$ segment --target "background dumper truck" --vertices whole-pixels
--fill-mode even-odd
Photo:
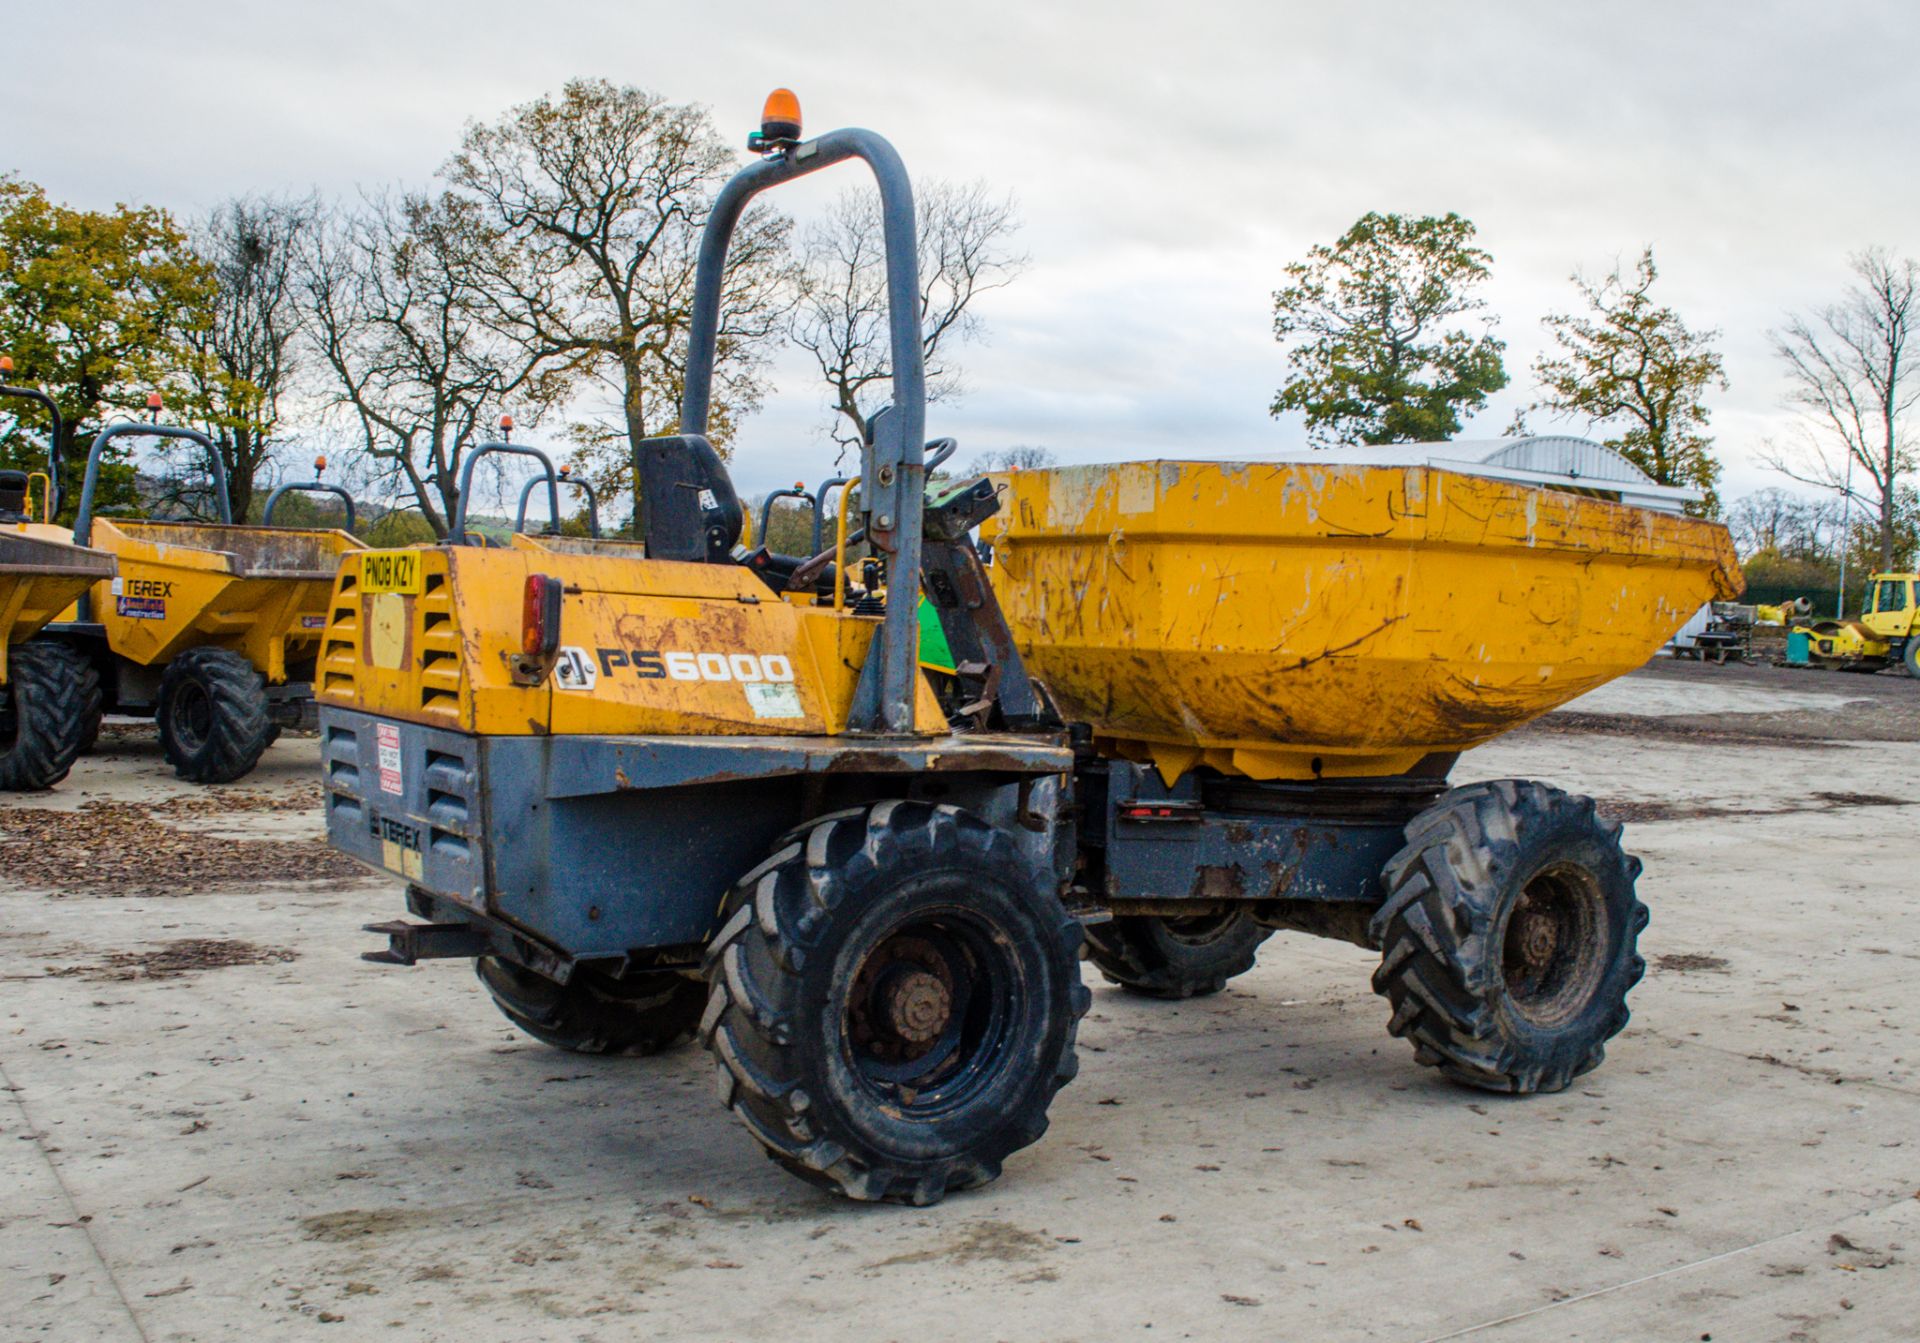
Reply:
[[[510,1020],[560,1049],[647,1054],[699,1037],[723,1101],[774,1160],[801,1178],[855,1198],[927,1203],[995,1178],[1007,1156],[1042,1137],[1052,1096],[1075,1075],[1083,943],[1120,982],[1163,997],[1210,990],[1251,962],[1249,942],[1273,928],[1302,929],[1379,949],[1375,983],[1417,1059],[1468,1085],[1513,1093],[1557,1090],[1599,1063],[1640,975],[1638,865],[1590,800],[1523,779],[1447,787],[1457,754],[1644,662],[1702,601],[1740,592],[1724,527],[1627,502],[1628,488],[1557,491],[1519,477],[1416,463],[1231,464],[1177,460],[966,479],[929,495],[912,190],[894,149],[861,129],[802,139],[797,102],[777,92],[750,143],[759,155],[717,197],[700,249],[679,430],[637,451],[643,544],[518,536],[509,547],[447,546],[343,555],[316,671],[330,843],[404,880],[412,920],[380,924],[386,963],[467,957]],[[861,453],[857,514],[821,555],[787,557],[738,546],[744,513],[707,433],[724,267],[735,222],[760,192],[851,158],[865,162],[880,187],[891,308],[892,398]],[[936,615],[954,666],[938,693],[920,665],[920,593]],[[879,562],[850,575],[846,546],[863,539]]]
[[[164,756],[180,777],[196,783],[226,783],[247,775],[283,727],[298,725],[311,714],[311,673],[339,555],[362,548],[362,542],[342,530],[233,524],[221,462],[213,443],[200,431],[154,423],[120,422],[105,428],[92,443],[73,532],[45,520],[14,525],[19,534],[47,541],[67,541],[109,555],[114,568],[84,590],[78,603],[46,626],[42,636],[85,663],[99,686],[94,722],[100,711],[153,715],[158,724]],[[218,523],[98,516],[94,507],[103,453],[117,439],[143,436],[187,440],[200,446],[212,470],[212,501]],[[340,492],[319,482],[292,487]]]

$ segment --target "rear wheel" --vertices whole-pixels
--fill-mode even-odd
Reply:
[[[1373,985],[1393,1006],[1390,1031],[1413,1042],[1418,1060],[1469,1086],[1514,1093],[1560,1090],[1602,1061],[1605,1043],[1628,1023],[1627,994],[1645,971],[1635,944],[1649,917],[1633,891],[1641,863],[1621,850],[1619,823],[1598,818],[1592,800],[1527,781],[1499,781],[1454,789],[1407,826],[1407,843],[1382,873],[1388,897],[1370,927],[1384,954]]]
[[[658,1053],[692,1039],[706,999],[705,986],[697,980],[669,972],[647,972],[616,978],[582,967],[565,986],[493,956],[477,959],[476,974],[503,1015],[526,1034],[552,1047],[583,1054],[621,1054],[643,1056]]]
[[[179,777],[197,783],[229,783],[247,775],[255,766],[274,735],[263,678],[243,655],[228,649],[203,647],[187,650],[169,663],[162,674],[157,714],[163,752]]]
[[[1920,633],[1909,637],[1904,645],[1902,661],[1910,677],[1920,679]]]
[[[0,688],[0,790],[31,791],[49,788],[64,778],[98,726],[101,698],[97,672],[87,658],[67,645],[49,640],[29,640],[7,649],[8,682]]]
[[[1177,1000],[1219,992],[1228,980],[1253,968],[1258,947],[1273,931],[1257,924],[1248,910],[1238,906],[1222,912],[1182,917],[1121,916],[1085,929],[1090,959],[1108,981],[1145,996]]]
[[[1091,998],[1078,979],[1079,928],[1009,835],[967,811],[917,802],[889,801],[819,821],[734,885],[707,960],[711,992],[701,1032],[714,1057],[721,1096],[775,1161],[803,1179],[854,1198],[925,1204],[996,1178],[1006,1156],[1037,1141],[1046,1130],[1048,1104],[1076,1070],[1074,1032]]]

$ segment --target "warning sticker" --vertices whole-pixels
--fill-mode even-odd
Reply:
[[[162,620],[166,618],[166,606],[164,600],[156,598],[130,597],[123,596],[116,598],[117,613],[124,618]]]
[[[309,614],[300,616],[300,628],[310,630],[319,630],[325,628],[327,619],[326,615],[315,615]]]
[[[754,682],[743,685],[749,705],[757,718],[767,719],[782,718],[800,718],[805,716],[795,683],[789,682]]]
[[[398,726],[380,723],[377,727],[377,744],[380,787],[385,792],[400,796],[403,792],[402,764]]]

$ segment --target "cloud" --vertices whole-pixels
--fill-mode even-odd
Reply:
[[[1223,451],[1297,444],[1299,429],[1265,416],[1283,367],[1266,309],[1284,263],[1370,209],[1457,210],[1476,220],[1497,264],[1488,297],[1501,316],[1515,382],[1477,426],[1498,428],[1525,398],[1542,315],[1572,301],[1567,275],[1655,245],[1667,298],[1694,324],[1721,328],[1732,389],[1712,403],[1731,495],[1772,482],[1754,457],[1762,439],[1787,433],[1766,332],[1785,311],[1828,300],[1844,285],[1846,254],[1872,241],[1907,248],[1920,203],[1905,139],[1920,11],[1901,3],[1368,4],[1304,3],[903,6],[899,4],[332,4],[324,7],[101,1],[82,7],[14,7],[0,108],[11,168],[84,205],[138,198],[192,212],[236,191],[423,180],[453,146],[462,125],[587,73],[711,105],[722,125],[745,133],[774,83],[799,89],[812,128],[863,123],[891,136],[916,174],[986,179],[1019,197],[1035,266],[1015,287],[982,302],[992,339],[964,359],[969,394],[931,419],[981,448],[1036,441],[1075,461],[1218,443]],[[827,470],[822,408],[800,362],[780,360],[777,392],[743,435],[736,466],[745,489]],[[804,214],[845,178],[786,193],[784,207]]]

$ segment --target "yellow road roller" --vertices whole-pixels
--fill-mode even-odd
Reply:
[[[1889,572],[1870,575],[1859,618],[1799,622],[1793,634],[1805,637],[1803,660],[1813,665],[1848,671],[1873,672],[1892,666],[1904,668],[1909,675],[1920,679],[1920,574]],[[1794,662],[1799,640],[1790,636],[1789,663]]]

